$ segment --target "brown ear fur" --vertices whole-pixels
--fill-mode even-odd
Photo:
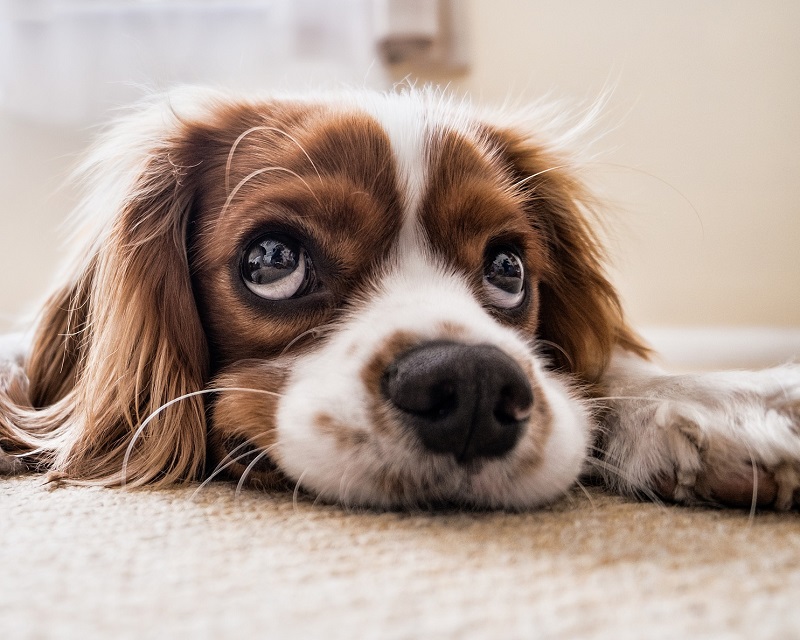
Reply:
[[[516,186],[525,196],[530,223],[542,233],[548,249],[547,267],[540,284],[540,312],[538,336],[551,359],[559,368],[573,373],[586,382],[596,383],[605,370],[615,346],[648,358],[649,350],[626,322],[617,292],[605,273],[603,248],[588,218],[594,205],[591,196],[574,174],[570,163],[542,145],[511,132],[501,132],[491,136],[500,140],[500,154],[513,169]]]
[[[40,318],[26,368],[30,381],[27,402],[0,389],[0,447],[8,453],[28,454],[27,459],[70,480],[109,484],[168,483],[197,477],[205,462],[206,433],[203,399],[194,396],[164,407],[168,402],[205,386],[208,364],[207,346],[193,300],[185,244],[186,227],[195,190],[189,162],[181,162],[181,124],[173,118],[175,130],[151,140],[132,122],[120,133],[111,135],[90,170],[98,174],[92,188],[118,194],[99,203],[114,208],[110,221],[101,229],[71,283],[50,298]],[[88,208],[91,216],[110,215],[95,204]],[[139,434],[140,425],[151,416],[155,416]],[[127,189],[119,190],[118,183],[131,182]],[[134,163],[124,155],[139,157]],[[109,150],[115,143],[123,148]]]

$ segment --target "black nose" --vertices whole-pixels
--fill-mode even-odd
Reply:
[[[382,392],[401,412],[403,423],[413,430],[425,447],[432,452],[454,455],[460,463],[481,457],[500,457],[514,447],[525,428],[533,403],[533,393],[527,377],[516,362],[498,348],[488,345],[468,345],[446,342],[432,342],[405,353],[388,366],[382,378]]]

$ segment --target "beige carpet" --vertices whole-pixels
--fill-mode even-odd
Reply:
[[[232,485],[208,486],[192,501],[192,489],[129,491],[74,487],[49,489],[39,477],[0,479],[0,638],[407,638],[800,638],[800,515],[759,514],[750,522],[747,513],[659,506],[628,501],[591,490],[588,497],[579,491],[549,510],[526,514],[482,513],[355,513],[282,494],[275,495],[246,491],[237,500]]]

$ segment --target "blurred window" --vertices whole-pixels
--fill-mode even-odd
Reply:
[[[0,0],[0,106],[31,118],[57,122],[91,122],[115,106],[129,102],[148,90],[161,90],[177,83],[203,83],[241,89],[296,89],[348,85],[382,87],[389,85],[386,65],[411,60],[433,62],[444,60],[440,39],[459,0],[217,0]]]

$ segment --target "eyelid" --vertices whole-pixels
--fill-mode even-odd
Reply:
[[[525,288],[523,287],[521,291],[515,294],[511,294],[491,285],[487,283],[484,289],[489,303],[493,306],[503,309],[512,309],[517,307],[523,302],[525,295]]]

